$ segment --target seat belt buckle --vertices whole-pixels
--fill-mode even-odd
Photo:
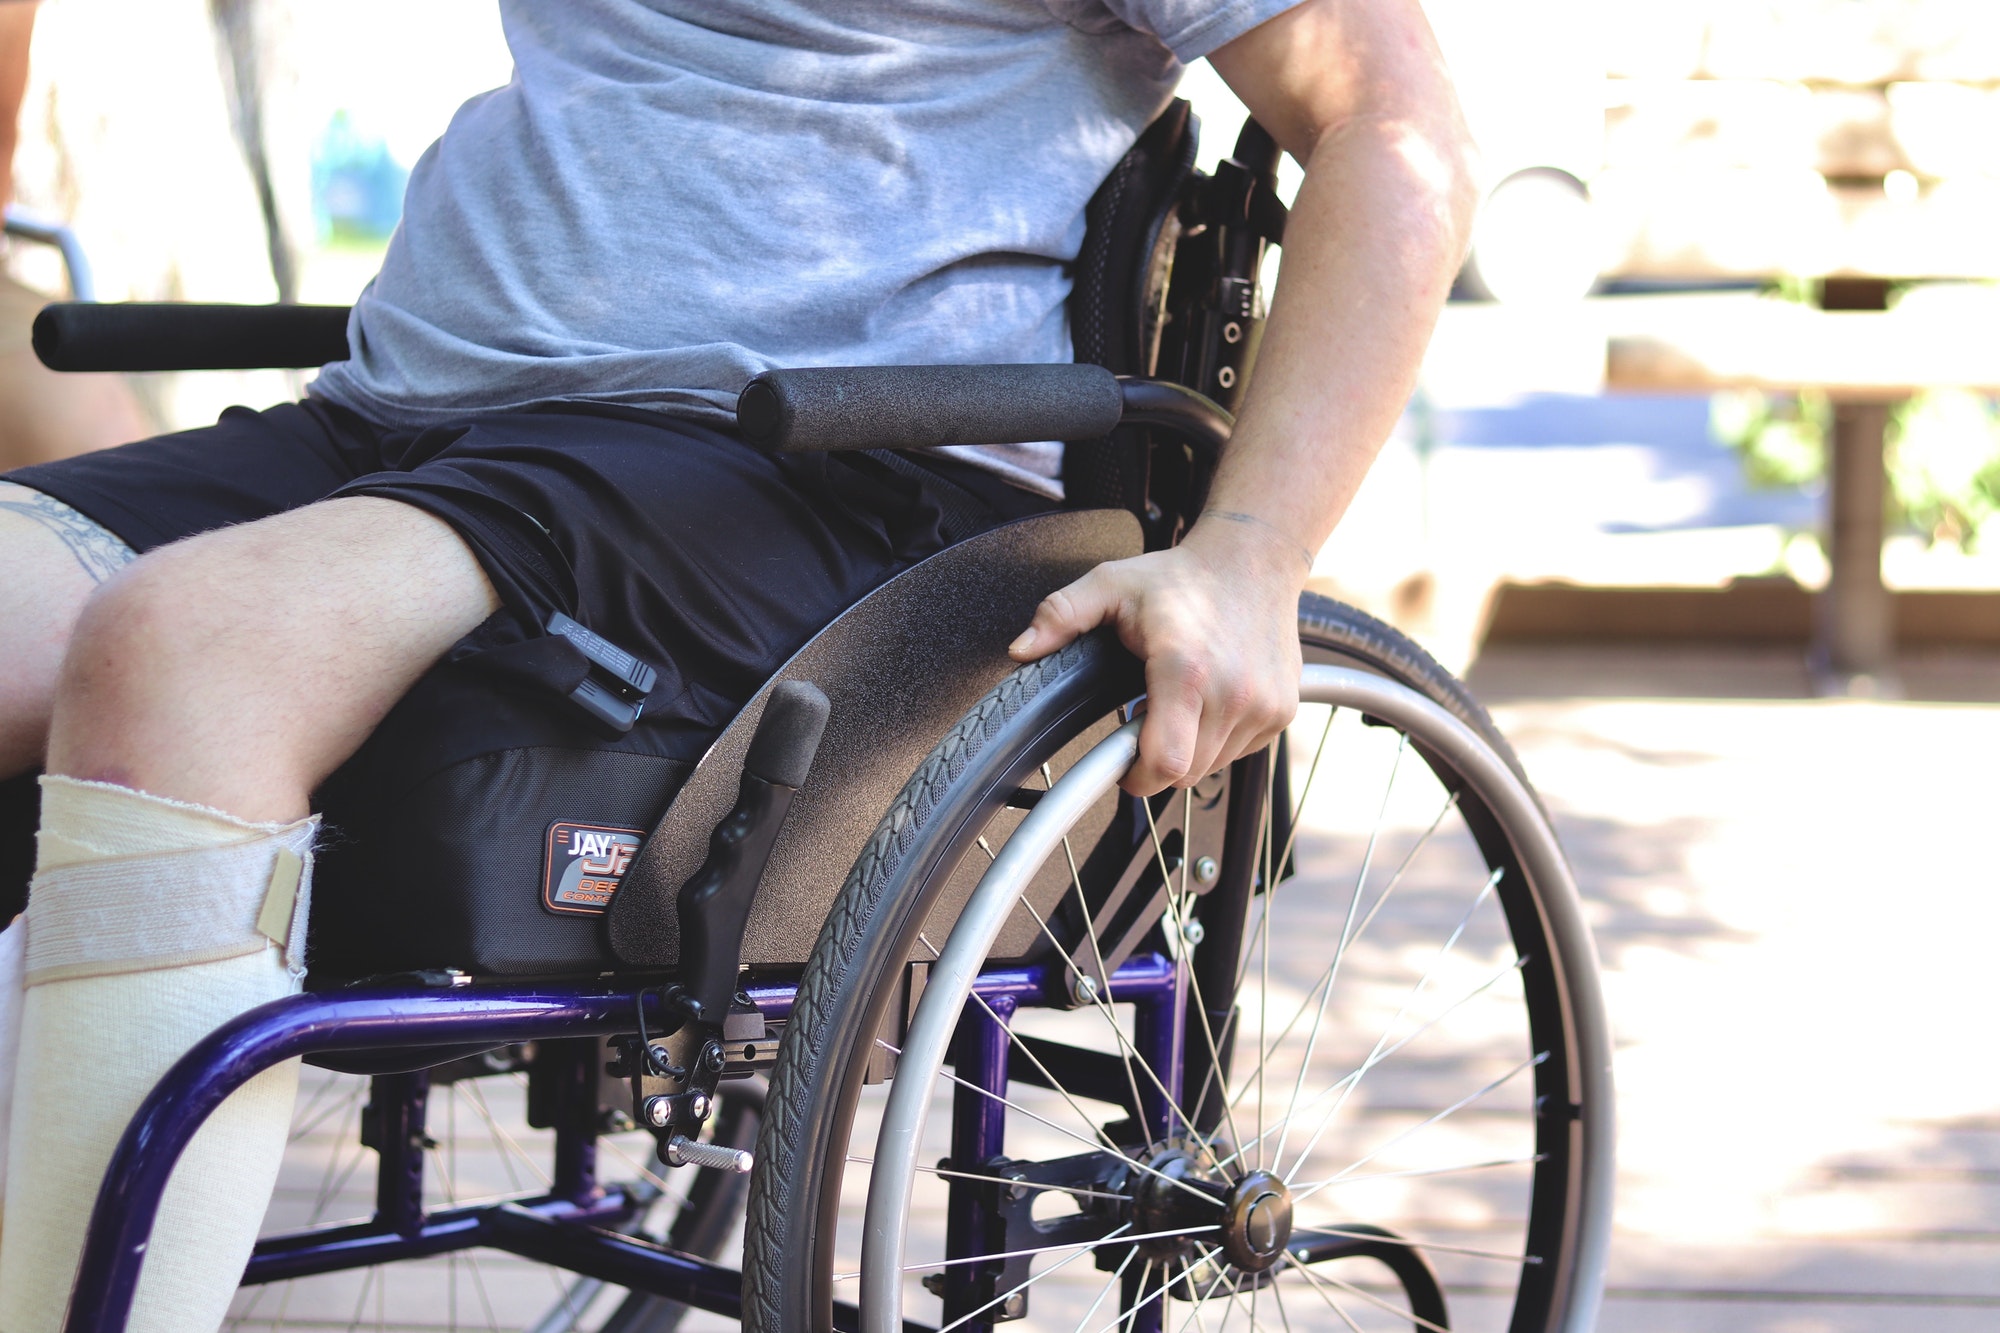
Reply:
[[[614,737],[628,733],[639,720],[647,696],[659,678],[656,669],[561,612],[553,613],[546,625],[547,632],[565,639],[584,656],[590,665],[590,673],[568,695],[569,700]]]

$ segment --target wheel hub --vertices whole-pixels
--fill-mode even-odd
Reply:
[[[1202,1249],[1212,1249],[1213,1242],[1195,1229],[1220,1228],[1222,1254],[1238,1269],[1254,1273],[1267,1271],[1283,1258],[1293,1230],[1293,1201],[1285,1182],[1269,1171],[1251,1170],[1231,1179],[1207,1169],[1194,1147],[1176,1143],[1159,1148],[1148,1160],[1134,1195],[1132,1222],[1135,1231],[1155,1238],[1140,1242],[1141,1252],[1156,1260],[1192,1262]],[[1188,1235],[1161,1235],[1177,1231],[1195,1232]]]
[[[1237,1180],[1225,1200],[1221,1222],[1223,1250],[1233,1264],[1246,1271],[1261,1272],[1273,1266],[1284,1254],[1292,1234],[1293,1206],[1289,1191],[1282,1180],[1270,1172],[1255,1169]]]

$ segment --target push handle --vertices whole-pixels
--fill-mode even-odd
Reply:
[[[45,307],[34,320],[31,343],[43,364],[56,371],[121,372],[281,368],[310,368],[348,358],[347,325],[348,307],[319,305],[238,305],[182,303],[113,303],[59,302]]]
[[[1124,403],[1116,376],[1102,367],[1080,364],[1002,364],[998,365],[842,367],[771,370],[759,375],[743,390],[738,403],[738,426],[746,440],[772,452],[790,453],[856,449],[906,449],[958,444],[998,444],[1093,439],[1108,434],[1119,422]]]

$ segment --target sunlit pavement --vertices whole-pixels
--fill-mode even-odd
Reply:
[[[2000,792],[2000,707],[1973,704],[1826,702],[1772,697],[1803,672],[1779,657],[1514,652],[1492,655],[1472,672],[1553,812],[1590,903],[1618,1038],[1621,1193],[1605,1333],[1663,1330],[1964,1330],[2000,1327],[2000,1055],[1989,1048],[1999,1014],[2000,893],[1995,798]],[[1918,686],[1938,678],[2000,692],[2000,659],[1964,659],[1907,670]],[[1576,697],[1668,688],[1677,677],[1710,697],[1735,691],[1758,700]]]

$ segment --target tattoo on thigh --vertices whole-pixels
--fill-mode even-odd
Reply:
[[[63,542],[93,582],[102,583],[135,557],[135,552],[105,528],[53,497],[26,487],[0,487],[0,511],[16,513],[49,529]]]

